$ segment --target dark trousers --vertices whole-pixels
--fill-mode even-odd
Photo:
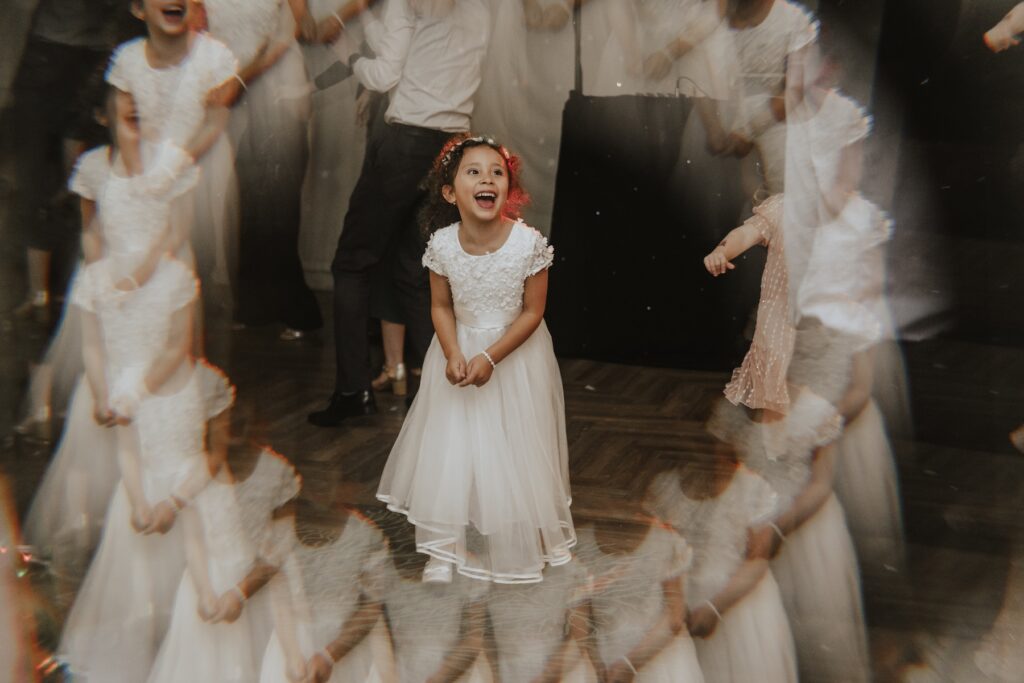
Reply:
[[[239,189],[240,221],[237,320],[250,325],[282,323],[288,327],[301,330],[319,329],[323,324],[316,297],[306,283],[299,252],[299,230],[301,215],[301,196],[308,155],[305,120],[279,114],[268,121],[259,119],[265,112],[249,111],[249,125],[236,151],[236,166]],[[252,104],[244,100],[237,105],[252,108]]]
[[[379,125],[369,141],[360,177],[352,194],[332,266],[334,281],[334,324],[337,366],[335,391],[348,393],[370,389],[371,378],[368,354],[369,307],[372,273],[388,253],[393,253],[393,281],[398,301],[403,311],[413,367],[420,365],[433,335],[430,313],[429,278],[421,263],[426,239],[417,225],[416,214],[424,195],[420,185],[429,172],[435,157],[451,134],[440,131],[394,124]]]
[[[91,118],[92,114],[80,99],[81,91],[90,74],[105,58],[102,51],[53,43],[35,38],[29,38],[12,89],[13,98],[0,121],[0,151],[13,172],[4,184],[9,205],[9,224],[16,232],[16,238],[23,246],[49,251],[76,243],[78,232],[77,218],[70,218],[52,203],[54,198],[66,181],[63,165],[63,139],[68,138],[80,139],[82,133],[78,129],[84,118]]]

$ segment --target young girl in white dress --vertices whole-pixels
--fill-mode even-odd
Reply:
[[[205,681],[245,682],[258,680],[260,663],[270,635],[270,610],[269,591],[263,589],[283,561],[280,538],[288,525],[274,515],[299,493],[300,479],[288,460],[262,447],[243,480],[236,477],[235,462],[244,470],[247,463],[243,452],[234,451],[229,458],[227,438],[211,443],[210,468],[214,478],[181,514],[188,565],[178,587],[171,624],[149,677],[150,683]]]
[[[688,624],[707,683],[738,683],[755,680],[771,683],[794,683],[797,679],[796,656],[791,632],[777,583],[767,563],[765,535],[773,532],[767,524],[776,513],[777,497],[765,480],[738,462],[732,449],[718,440],[707,453],[694,453],[680,468],[658,474],[648,490],[648,506],[675,527],[694,551],[694,561],[687,575],[686,597],[689,608]]]
[[[591,596],[592,635],[589,640],[591,660],[598,670],[598,680],[632,680],[638,683],[703,683],[703,677],[693,642],[686,630],[686,574],[692,561],[692,550],[681,536],[663,522],[640,512],[638,500],[635,505],[626,505],[626,513],[634,513],[625,520],[599,520],[581,529],[577,556],[592,576],[594,585]]]
[[[98,680],[134,682],[145,680],[166,627],[174,590],[184,559],[175,516],[208,482],[205,457],[205,410],[199,380],[191,359],[193,309],[198,287],[189,267],[168,256],[184,238],[171,222],[171,202],[195,184],[195,171],[182,173],[168,184],[161,168],[142,170],[139,138],[132,109],[124,98],[117,98],[115,131],[116,149],[111,155],[110,173],[97,195],[97,209],[104,219],[83,236],[86,254],[103,254],[82,271],[71,301],[82,310],[85,364],[98,415],[114,424],[121,478],[108,509],[100,546],[66,622],[59,650],[73,672]],[[165,241],[163,253],[151,246]]]
[[[871,677],[856,555],[842,508],[833,492],[836,453],[834,443],[840,434],[842,416],[836,408],[848,382],[852,346],[848,340],[832,334],[825,327],[811,323],[798,331],[789,373],[791,404],[784,419],[754,422],[739,409],[723,403],[709,425],[713,435],[735,445],[745,465],[764,477],[780,497],[779,513],[773,519],[775,553],[771,568],[778,581],[794,635],[801,681],[868,681]]]
[[[874,354],[885,328],[883,247],[891,232],[891,223],[884,213],[858,193],[846,189],[858,186],[859,174],[848,171],[856,166],[843,161],[861,155],[859,147],[870,129],[870,120],[855,102],[836,91],[814,86],[808,90],[808,101],[817,104],[812,116],[802,104],[802,121],[790,125],[797,134],[813,141],[814,159],[806,161],[818,179],[809,198],[798,183],[788,193],[773,195],[756,208],[753,217],[732,232],[705,259],[705,268],[716,277],[730,272],[737,257],[758,243],[768,246],[754,338],[748,353],[725,390],[726,397],[735,404],[762,411],[766,420],[779,419],[789,407],[787,376],[795,338],[793,301],[802,315],[814,317],[832,329],[860,340],[850,351],[855,354],[849,394],[858,404],[841,407],[849,421],[838,444],[835,490],[845,510],[862,565],[874,575],[890,573],[903,565],[902,521],[895,464],[880,411],[871,396]],[[827,222],[807,230],[784,230],[786,205],[790,197],[801,204],[833,203]],[[790,286],[790,252],[796,251],[802,277]]]
[[[144,133],[143,154],[157,190],[174,185],[176,176],[188,172],[192,158],[203,159],[204,171],[197,191],[184,192],[175,200],[174,223],[186,231],[195,222],[191,207],[211,207],[205,215],[219,217],[217,225],[225,223],[234,179],[230,147],[220,133],[227,121],[227,108],[223,104],[236,88],[234,59],[228,50],[217,42],[189,30],[187,22],[191,2],[164,8],[159,2],[135,0],[131,11],[146,22],[149,37],[125,43],[115,54],[107,79],[123,93],[131,93],[130,102],[118,103],[119,107],[134,107]],[[71,398],[61,444],[31,509],[26,524],[27,540],[48,555],[51,548],[60,554],[57,570],[74,576],[96,543],[117,477],[112,431],[105,430],[110,421],[83,379],[78,381]],[[71,189],[82,198],[83,228],[88,229],[96,210],[101,185],[108,179],[110,159],[105,147],[81,156],[71,182]],[[63,318],[53,353],[81,353],[80,346],[60,339],[76,340],[81,333],[78,311],[74,310]],[[214,261],[211,234],[218,232],[200,220],[199,260]],[[177,255],[190,264],[192,255],[182,239],[175,240]],[[166,252],[167,246],[155,241],[146,262]],[[150,273],[139,271],[133,274],[137,284],[144,284]],[[171,153],[177,147],[161,144],[169,140],[186,147],[183,153]]]
[[[495,679],[491,663],[485,655],[486,605],[491,585],[456,574],[450,583],[424,582],[425,558],[400,539],[393,547],[390,559],[379,566],[368,584],[372,595],[383,604],[394,655],[394,680],[398,683],[433,683],[438,680],[456,683],[492,683]]]
[[[230,244],[237,220],[237,190],[230,142],[223,133],[228,122],[229,108],[242,86],[236,78],[239,64],[229,49],[213,38],[193,30],[193,2],[165,3],[158,0],[132,0],[131,12],[146,23],[147,36],[123,44],[116,51],[107,74],[107,81],[132,100],[137,108],[146,157],[155,156],[166,185],[193,162],[201,163],[202,175],[196,189],[175,206],[191,225],[191,244],[200,278],[204,283],[225,285],[234,258]],[[160,154],[155,151],[165,141],[172,142],[178,152]]]
[[[790,297],[796,319],[815,318],[830,330],[853,339],[851,379],[844,400],[837,404],[847,423],[838,446],[835,492],[843,504],[863,568],[875,577],[890,575],[902,566],[902,524],[896,468],[882,416],[872,395],[876,361],[893,348],[885,343],[892,335],[885,300],[885,246],[893,232],[890,218],[860,192],[865,140],[871,131],[871,119],[857,103],[830,84],[836,71],[833,59],[814,50],[805,65],[808,84],[802,89],[803,97],[792,108],[788,130],[793,146],[789,154],[794,177],[785,194],[786,269],[792,274]]]
[[[433,320],[437,333],[424,362],[422,386],[386,464],[377,495],[391,510],[405,514],[416,527],[417,549],[433,557],[425,576],[442,580],[451,577],[451,566],[469,577],[506,583],[541,581],[543,566],[567,563],[576,538],[571,518],[563,392],[557,363],[543,317],[552,249],[538,232],[510,218],[523,196],[517,179],[518,161],[490,138],[458,136],[446,145],[432,170],[425,222],[430,226],[449,225],[431,235],[423,260],[430,271]]]
[[[310,482],[292,509],[283,543],[282,570],[271,582],[274,629],[263,653],[259,681],[263,683],[314,680],[342,683],[349,681],[372,683],[389,679],[379,672],[388,670],[388,658],[379,654],[386,651],[386,637],[380,624],[382,611],[380,597],[372,594],[367,585],[388,561],[387,546],[381,531],[372,521],[340,500],[338,481],[330,476]]]
[[[564,565],[547,569],[542,584],[494,585],[486,601],[494,638],[498,673],[501,681],[562,681],[566,683],[582,683],[597,680],[590,665],[584,660],[589,632],[589,575],[581,562],[575,560]]]

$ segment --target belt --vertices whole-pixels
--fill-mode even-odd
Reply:
[[[457,306],[455,312],[457,322],[462,326],[482,330],[501,329],[509,326],[521,313],[521,308],[502,311],[473,312]]]

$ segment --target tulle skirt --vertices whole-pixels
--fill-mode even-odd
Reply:
[[[576,537],[569,509],[570,502],[563,394],[559,372],[547,327],[543,324],[498,366],[485,386],[460,388],[450,385],[445,377],[446,360],[435,337],[425,357],[421,387],[385,467],[377,495],[392,510],[406,515],[415,526],[418,550],[454,564],[459,572],[470,577],[503,583],[540,582],[545,563],[556,565],[568,562]],[[457,324],[458,343],[468,360],[499,339],[508,327],[486,329]]]
[[[68,406],[79,377],[83,373],[81,312],[69,303],[64,306],[63,314],[55,330],[41,362],[32,368],[26,400],[21,415],[29,420],[62,414]],[[80,275],[82,267],[79,263],[69,282],[67,301],[70,302],[70,295]]]
[[[878,407],[872,399],[858,417],[847,425],[838,443],[838,457],[835,492],[842,504],[862,569],[872,575],[902,570],[904,557],[902,519],[896,468],[883,421]]]
[[[701,668],[707,683],[746,683],[750,681],[765,683],[794,683],[798,680],[795,648],[788,620],[777,583],[769,570],[752,591],[728,611],[710,638],[694,640]]]
[[[226,683],[248,683],[257,679],[260,660],[265,647],[266,621],[270,615],[265,591],[256,592],[244,605],[240,617],[232,623],[208,623],[198,615],[199,597],[190,571],[186,571],[180,581],[169,631],[161,647],[149,679],[150,683],[190,683],[194,681],[222,681]],[[256,557],[244,530],[232,485],[215,480],[211,482],[196,496],[191,505],[201,524],[197,532],[203,535],[203,553],[212,591],[218,597],[243,581]]]
[[[705,679],[701,669],[693,640],[685,633],[675,637],[652,659],[639,669],[634,681],[638,683],[703,683]],[[618,658],[605,660],[606,667],[615,664]],[[633,639],[638,640],[635,633]]]
[[[73,392],[61,440],[28,512],[25,525],[25,539],[43,557],[51,560],[54,571],[68,578],[80,578],[85,570],[85,564],[99,539],[110,500],[120,476],[115,431],[96,424],[93,415],[94,403],[92,393],[85,378],[80,377]]]
[[[398,683],[428,683],[435,672],[442,657],[437,651],[425,653],[405,652],[396,663],[397,676],[393,679]],[[477,655],[469,669],[456,679],[454,683],[497,683],[487,656],[482,652]]]
[[[195,189],[175,202],[174,220],[183,222],[189,229],[196,273],[209,294],[212,285],[229,292],[235,280],[238,254],[238,192],[234,164],[234,151],[227,135],[221,135],[199,162],[201,172],[200,181]],[[215,300],[219,306],[227,302]]]
[[[175,526],[165,535],[135,533],[130,524],[131,509],[124,485],[119,485],[112,498],[99,548],[65,625],[58,652],[74,674],[91,682],[116,683],[138,683],[146,680],[169,623],[176,588],[184,568],[184,555],[179,526]],[[181,477],[160,477],[147,482],[147,496],[151,501],[166,498]]]
[[[260,630],[258,620],[266,616],[268,611],[257,608],[262,601],[262,593],[257,593],[251,602],[246,603],[239,619],[232,623],[207,623],[198,616],[199,598],[190,574],[186,572],[181,579],[174,605],[173,617],[170,628],[148,679],[149,683],[193,683],[201,681],[214,681],[226,683],[249,683],[257,680],[259,661],[263,644],[257,642],[256,634]],[[235,579],[240,580],[244,575],[244,569]]]
[[[385,683],[393,680],[393,662],[389,661],[390,649],[387,642],[388,638],[383,622],[378,622],[370,634],[334,665],[329,683]],[[287,662],[276,630],[271,636],[262,660],[259,683],[289,683],[286,669]],[[308,624],[299,624],[298,629],[298,640],[303,656],[306,661],[322,649],[315,646],[311,637]],[[336,636],[325,636],[324,645]]]
[[[780,588],[796,644],[801,682],[806,683],[857,683],[869,681],[871,676],[857,562],[841,506],[833,494],[821,509],[786,539],[780,553],[772,562],[772,569]]]

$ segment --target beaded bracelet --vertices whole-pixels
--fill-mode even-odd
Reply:
[[[491,364],[492,368],[496,368],[496,364],[495,362],[489,353],[485,350],[481,352],[481,353],[490,364]]]

